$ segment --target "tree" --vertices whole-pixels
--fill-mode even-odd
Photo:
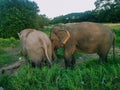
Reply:
[[[97,0],[95,3],[96,8],[95,11],[97,18],[99,18],[99,21],[102,22],[120,22],[120,0]]]
[[[99,10],[104,9],[105,10],[115,8],[116,6],[120,6],[120,0],[96,0],[95,4],[96,8],[95,10]]]
[[[85,11],[87,12],[76,13],[72,13],[62,16],[57,17],[52,20],[51,23],[55,24],[58,23],[63,23],[76,22],[89,21],[96,21],[96,19],[94,15],[93,11]]]
[[[79,13],[71,13],[63,16],[55,17],[51,22],[52,24],[61,23],[77,22],[87,21],[98,22],[112,22],[110,23],[120,22],[120,0],[96,0],[95,5],[96,6],[95,10],[91,11],[87,11]]]
[[[35,22],[35,19],[34,19],[36,16],[39,10],[39,9],[36,3],[28,0],[0,0],[0,37],[6,38],[9,37],[17,37],[17,32],[19,32],[23,29],[28,28],[35,28],[35,26],[36,26],[34,22]]]
[[[43,26],[47,25],[51,22],[50,21],[46,15],[36,15],[36,26],[34,26],[38,29],[43,28]]]

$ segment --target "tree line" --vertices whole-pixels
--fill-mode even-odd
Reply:
[[[120,22],[120,0],[96,0],[95,4],[94,2],[96,8],[95,9],[91,11],[87,11],[79,13],[73,13],[61,16],[55,17],[51,22],[52,24],[61,23],[77,22],[88,21],[99,22],[104,23],[108,22],[112,23],[116,23]]]
[[[44,15],[41,15],[37,13],[40,11],[36,3],[32,1],[26,0],[0,0],[0,37],[5,38],[14,37],[18,38],[17,33],[26,28],[32,28],[39,29],[43,27],[43,26],[48,24],[50,20]]]
[[[79,13],[73,13],[56,17],[55,18],[51,20],[45,15],[38,14],[39,11],[40,13],[40,10],[36,3],[32,1],[28,0],[0,0],[0,37],[5,38],[13,37],[18,38],[17,33],[26,28],[34,28],[39,30],[45,26],[46,25],[50,24],[65,23],[77,22],[88,21],[97,22],[101,22],[106,23],[104,22],[116,23],[120,22],[120,0],[96,0],[95,4],[94,2],[96,8],[95,9],[91,11],[87,11]]]

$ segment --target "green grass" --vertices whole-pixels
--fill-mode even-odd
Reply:
[[[51,68],[45,67],[47,66],[42,67],[42,69],[34,68],[28,65],[26,65],[20,68],[20,70],[18,70],[18,72],[11,76],[10,76],[6,74],[0,76],[0,87],[2,87],[6,90],[120,90],[120,57],[117,53],[116,59],[117,57],[117,64],[112,60],[112,56],[111,55],[108,59],[108,63],[104,63],[100,64],[98,61],[98,59],[90,59],[84,62],[76,64],[74,69],[64,69],[66,68],[62,66],[64,65],[60,65],[60,61],[52,66]],[[16,52],[16,54],[11,53],[11,50],[15,48],[18,48],[19,42],[20,41],[13,38],[8,39],[4,39],[0,38],[0,67],[1,67],[7,64],[7,65],[12,63],[16,61],[17,60],[19,56],[18,52]],[[120,27],[116,26],[118,27],[111,27],[116,34],[116,43],[117,47],[120,47]],[[57,53],[58,56],[61,60],[63,57],[63,49],[59,49]],[[76,52],[76,56],[77,58],[85,54],[77,53]],[[49,35],[50,34],[50,30],[45,30],[42,32],[44,32]],[[10,52],[9,49],[6,48],[10,48]]]
[[[19,42],[20,41],[15,39],[15,38],[12,37],[7,39],[0,38],[0,47],[12,47],[16,46]]]
[[[40,30],[45,33],[49,36],[50,34],[51,29],[42,29],[44,30]]]
[[[4,53],[6,54],[1,54],[0,57],[0,67],[11,64],[19,59],[18,58],[18,57],[9,53]]]
[[[4,39],[0,38],[0,67],[2,67],[2,66],[10,64],[18,60],[18,55],[17,57],[18,52],[15,53],[17,54],[13,54],[12,50],[18,46],[19,42],[19,40],[15,40],[17,39],[10,37],[12,38],[6,39]]]
[[[21,68],[18,73],[17,73],[13,76],[10,77],[6,75],[0,76],[0,85],[6,89],[4,90],[39,90],[37,89],[42,90],[119,90],[120,88],[120,61],[116,64],[109,58],[110,61],[109,62],[111,63],[107,63],[99,64],[97,60],[93,60],[85,62],[86,63],[81,63],[74,68],[73,70],[69,69],[64,69],[64,67],[61,67],[56,64],[55,64],[49,69],[48,67],[44,67],[41,69],[36,68],[32,68],[28,65],[27,67],[27,65]],[[119,58],[120,60],[120,57]]]
[[[119,48],[120,46],[120,27],[114,27],[116,28],[112,28],[116,35],[116,44]]]

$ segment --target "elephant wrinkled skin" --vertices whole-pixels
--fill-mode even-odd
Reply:
[[[44,61],[48,62],[49,66],[51,66],[52,49],[51,42],[48,36],[44,33],[43,32],[32,29],[26,29],[24,30],[19,33],[18,34],[21,42],[22,50],[23,55],[27,58],[27,56],[29,57],[31,62],[33,66],[41,67],[41,62]]]
[[[57,26],[53,27],[52,31],[51,32],[50,39],[51,39],[54,52],[54,57],[56,57],[55,53],[56,49],[61,48],[59,47],[64,47],[65,52],[64,50],[65,66],[68,67],[74,67],[75,62],[74,55],[75,52],[78,51],[85,53],[97,53],[99,55],[99,59],[103,61],[103,60],[107,61],[107,56],[110,49],[113,44],[113,55],[115,59],[115,34],[107,27],[101,24],[90,22],[82,22],[80,23],[66,24],[66,26]]]

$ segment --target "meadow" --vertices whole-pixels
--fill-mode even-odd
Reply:
[[[61,49],[58,50],[57,54],[60,59],[57,63],[56,61],[51,68],[49,68],[45,66],[40,69],[36,68],[33,68],[29,65],[24,65],[16,72],[12,75],[4,74],[0,76],[0,87],[4,88],[6,90],[120,90],[120,24],[104,24],[110,27],[116,34],[116,57],[117,63],[114,62],[112,54],[109,54],[108,61],[108,63],[104,63],[100,64],[98,61],[98,57],[96,57],[88,58],[90,57],[85,55],[87,54],[80,53],[76,53],[76,58],[82,57],[84,56],[88,57],[84,60],[82,61],[78,59],[74,69],[65,69],[63,59],[63,50]],[[19,43],[20,43],[19,40],[16,39],[12,37],[8,39],[4,39],[0,38],[0,68],[4,66],[6,66],[19,60],[20,57],[23,58],[21,54],[21,51]],[[43,31],[49,35],[50,31],[51,30],[45,30]]]

